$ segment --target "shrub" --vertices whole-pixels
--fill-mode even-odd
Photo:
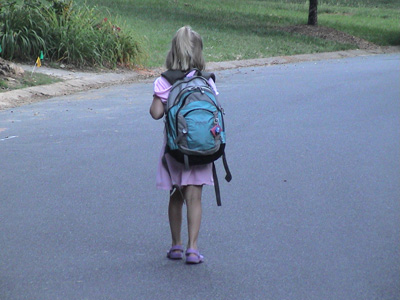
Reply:
[[[46,27],[46,21],[36,5],[36,1],[30,1],[20,6],[16,5],[15,2],[3,4],[0,8],[0,39],[2,50],[1,56],[6,59],[10,60],[15,59],[26,60],[35,56],[41,50],[46,50],[46,44],[43,38],[45,33],[43,31]]]
[[[1,19],[0,24],[0,41],[3,51],[0,55],[5,59],[12,60],[33,61],[42,50],[46,57],[53,61],[63,62],[80,66],[97,66],[114,67],[118,65],[130,67],[140,64],[145,57],[141,45],[135,37],[133,32],[125,31],[111,22],[95,7],[91,8],[86,5],[80,6],[74,6],[72,0],[67,1],[55,0],[49,1],[50,5],[45,5],[39,0],[25,0],[19,5],[8,2],[0,8]]]

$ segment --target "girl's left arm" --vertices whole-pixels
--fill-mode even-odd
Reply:
[[[153,96],[153,100],[150,109],[150,115],[151,115],[153,119],[157,120],[162,118],[164,114],[164,105],[159,97],[155,96]]]

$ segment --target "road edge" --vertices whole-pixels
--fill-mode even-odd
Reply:
[[[49,98],[68,95],[92,89],[96,89],[114,85],[121,85],[136,82],[153,80],[157,75],[158,77],[163,68],[158,68],[150,70],[142,70],[118,72],[93,73],[89,72],[75,72],[51,69],[49,68],[39,68],[38,72],[44,73],[64,79],[64,81],[52,84],[32,87],[5,92],[0,94],[0,111],[9,109],[41,101]],[[229,69],[286,64],[296,63],[310,61],[316,61],[337,59],[384,54],[396,53],[400,53],[400,46],[391,46],[389,47],[382,47],[371,50],[354,50],[295,55],[289,56],[280,56],[265,58],[235,61],[215,62],[211,62],[207,63],[207,71],[219,71]]]

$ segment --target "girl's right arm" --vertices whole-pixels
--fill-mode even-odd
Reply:
[[[153,99],[153,101],[150,108],[150,115],[151,115],[153,119],[157,120],[162,118],[164,114],[164,105],[161,100],[161,99],[156,96],[154,96]]]

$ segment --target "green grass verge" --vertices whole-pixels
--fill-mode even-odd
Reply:
[[[308,15],[308,1],[300,0],[260,0],[256,1],[240,0],[221,0],[217,1],[203,0],[115,0],[111,2],[104,0],[75,0],[76,4],[98,5],[104,12],[104,17],[117,16],[117,22],[122,23],[128,28],[143,36],[145,48],[149,55],[146,65],[150,67],[157,67],[163,65],[166,54],[168,50],[171,38],[178,28],[184,25],[190,25],[204,37],[206,61],[218,61],[257,58],[281,55],[290,55],[302,53],[309,53],[344,50],[354,48],[354,45],[346,45],[321,39],[290,34],[279,30],[279,26],[286,26],[306,24]],[[331,27],[362,38],[382,46],[400,44],[400,27],[399,23],[400,5],[397,0],[344,0],[340,1],[326,0],[320,0],[319,9],[319,22],[321,26]]]

